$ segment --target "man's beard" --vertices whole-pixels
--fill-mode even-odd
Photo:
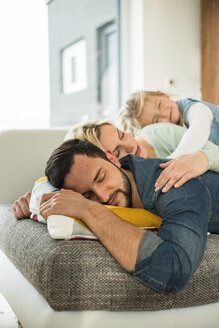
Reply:
[[[123,176],[123,190],[121,190],[121,191],[125,197],[126,202],[125,207],[132,207],[132,189],[130,181],[126,174],[120,169],[121,172]]]
[[[113,198],[116,194],[121,193],[124,195],[125,199],[125,203],[124,207],[132,207],[132,189],[130,181],[126,174],[122,171],[122,169],[117,166],[113,163],[112,163],[120,172],[122,176],[123,182],[123,188],[121,189],[117,189],[110,197],[110,199],[114,199]]]

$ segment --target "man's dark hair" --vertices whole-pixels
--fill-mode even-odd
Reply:
[[[74,163],[74,155],[86,155],[89,157],[98,157],[108,161],[108,159],[104,152],[96,146],[89,142],[76,139],[72,139],[64,142],[58,148],[53,151],[48,161],[46,166],[45,173],[48,178],[49,182],[55,187],[61,189],[64,184],[64,180],[66,176],[70,171],[72,166]]]

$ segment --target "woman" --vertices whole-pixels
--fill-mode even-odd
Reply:
[[[146,158],[164,157],[173,158],[172,154],[177,147],[186,130],[185,128],[169,123],[159,123],[147,126],[141,130],[139,136],[135,137],[130,133],[122,131],[117,128],[109,121],[94,120],[83,124],[78,124],[68,131],[65,140],[72,138],[76,138],[89,141],[96,145],[104,151],[109,149],[119,159],[129,154],[140,156]],[[180,156],[172,160],[160,165],[164,170],[156,182],[155,188],[158,189],[165,185],[162,191],[167,192],[172,186],[179,187],[190,179],[202,174],[208,170],[211,170],[219,173],[219,147],[209,141],[204,148],[199,152]]]

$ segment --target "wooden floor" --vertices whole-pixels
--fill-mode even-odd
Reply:
[[[22,327],[19,323],[14,313],[4,298],[2,294],[0,294],[0,328],[22,328]]]

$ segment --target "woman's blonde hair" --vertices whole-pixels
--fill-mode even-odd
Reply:
[[[95,120],[91,120],[87,122],[86,122],[79,123],[70,128],[66,135],[64,140],[75,139],[79,139],[84,141],[88,141],[90,142],[102,150],[105,151],[101,144],[99,140],[100,138],[100,127],[105,124],[109,125],[113,125],[112,121],[106,120],[97,119]]]
[[[137,120],[141,113],[145,101],[147,96],[165,96],[169,97],[169,95],[164,93],[160,91],[138,91],[133,93],[132,93],[128,99],[127,100],[125,104],[121,109],[118,116],[119,120],[119,124],[123,130],[128,131],[134,133],[137,131],[135,130],[141,129],[141,126]]]

